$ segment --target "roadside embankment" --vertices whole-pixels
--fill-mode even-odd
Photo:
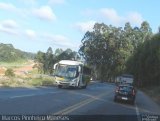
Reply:
[[[153,99],[156,103],[160,105],[160,86],[153,86],[149,87],[140,89]]]

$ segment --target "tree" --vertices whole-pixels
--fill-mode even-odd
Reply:
[[[74,59],[78,58],[77,52],[73,51],[72,50],[68,48],[69,49],[67,49],[60,54],[56,57],[57,59],[57,61],[64,60],[76,60]]]
[[[45,75],[47,73],[52,74],[53,70],[53,65],[55,62],[56,61],[54,57],[53,52],[51,47],[49,47],[46,53],[39,51],[38,52],[35,57],[35,59],[36,65],[34,67],[38,68],[39,72],[42,73],[42,70]]]
[[[63,51],[61,48],[57,48],[55,51],[55,55],[57,56],[61,54]]]
[[[152,30],[148,22],[147,21],[143,21],[145,22],[142,22],[140,29],[142,33],[142,43],[146,40],[147,40],[151,39],[152,35]]]
[[[109,81],[114,80],[115,77],[125,72],[126,72],[126,63],[129,58],[131,58],[132,54],[136,53],[143,43],[150,38],[151,38],[152,34],[151,29],[148,23],[144,22],[142,23],[140,28],[136,27],[132,28],[129,22],[127,24],[126,22],[124,29],[121,27],[115,27],[111,25],[106,25],[102,22],[101,24],[97,23],[94,25],[93,31],[90,31],[86,32],[82,40],[81,39],[82,44],[79,50],[79,54],[84,57],[84,58],[89,65],[93,68],[94,68],[95,75],[97,75],[97,79],[105,80]]]
[[[160,40],[160,34],[155,34],[151,39],[147,40],[142,44],[128,61],[127,64],[127,70],[131,72],[135,77],[136,84],[139,86],[144,86],[159,85],[160,83],[160,76],[159,78],[160,72]]]
[[[122,47],[121,44],[123,44],[122,39],[122,32],[123,34],[122,28],[117,28],[110,25],[110,26],[105,25],[104,23],[100,24],[96,23],[94,27],[92,32],[86,32],[83,39],[82,40],[82,45],[80,49],[79,48],[79,53],[84,57],[88,64],[92,66],[97,74],[97,78],[101,79],[102,80],[111,80],[117,76],[120,70],[118,66],[121,66],[123,59],[123,56],[120,56],[119,51],[121,48]],[[121,57],[122,59],[120,59]]]
[[[158,33],[160,33],[160,25],[158,28]]]
[[[5,76],[12,77],[16,76],[15,75],[13,69],[7,69],[5,72]]]
[[[44,67],[44,73],[47,73],[52,74],[53,70],[54,58],[53,60],[54,55],[53,57],[53,52],[51,47],[50,46],[45,54],[45,58]]]
[[[63,50],[58,48],[58,50],[57,48],[54,55],[53,52],[53,51],[51,47],[48,48],[46,53],[39,51],[38,52],[35,57],[35,59],[36,65],[35,63],[34,67],[39,69],[37,70],[41,73],[48,74],[52,74],[53,72],[53,65],[57,62],[61,60],[70,60],[78,58],[77,59],[80,57],[77,54],[77,52],[70,50],[72,49],[66,49],[64,52]]]
[[[45,53],[44,53],[40,51],[38,51],[36,55],[34,61],[35,59],[36,64],[33,66],[36,68],[38,68],[38,72],[41,73],[43,72],[44,74],[44,69],[45,57]]]

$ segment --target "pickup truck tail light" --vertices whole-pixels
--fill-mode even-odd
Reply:
[[[135,95],[135,90],[133,88],[132,95]]]

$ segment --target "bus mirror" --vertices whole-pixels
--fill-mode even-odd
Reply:
[[[54,69],[55,71],[56,68],[58,63],[54,64],[53,70]]]
[[[81,72],[81,67],[79,65],[78,70],[78,72]]]

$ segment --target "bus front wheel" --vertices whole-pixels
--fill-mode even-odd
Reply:
[[[87,85],[86,85],[81,88],[86,89]]]
[[[81,88],[86,89],[87,85],[87,83]]]
[[[62,85],[58,85],[58,88],[62,88]]]

